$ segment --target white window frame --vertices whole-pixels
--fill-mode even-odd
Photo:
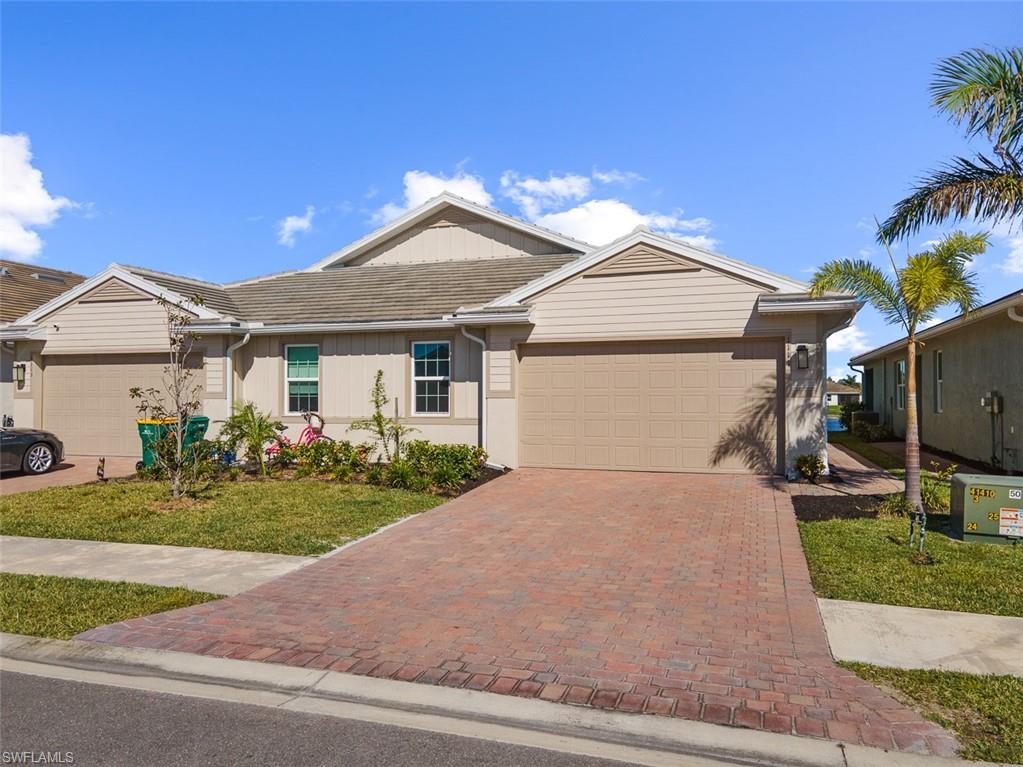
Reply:
[[[895,365],[896,403],[897,410],[904,411],[906,404],[906,392],[907,364],[906,360],[897,360]]]
[[[451,414],[451,368],[453,364],[453,343],[448,339],[421,339],[411,342],[410,348],[411,372],[411,414],[417,417],[427,417],[448,418]],[[416,376],[416,364],[415,346],[426,344],[442,344],[448,347],[448,354],[449,376]],[[422,412],[418,411],[416,388],[417,381],[446,381],[448,385],[448,409],[443,412]]]
[[[934,404],[935,413],[943,413],[943,351],[939,349],[934,351]]]
[[[283,410],[285,415],[300,415],[305,411],[292,411],[290,408],[290,396],[289,391],[291,382],[307,382],[315,380],[317,384],[317,401],[318,408],[322,406],[322,402],[320,402],[321,391],[320,382],[320,345],[316,343],[294,343],[296,344],[285,344],[283,357],[284,367],[284,386],[283,399],[284,397]],[[288,351],[292,348],[307,348],[312,347],[316,349],[317,355],[317,376],[315,379],[309,378],[294,378],[289,376],[288,371]]]

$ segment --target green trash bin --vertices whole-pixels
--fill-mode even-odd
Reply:
[[[152,466],[155,461],[154,445],[165,437],[176,423],[177,419],[138,419],[136,423],[142,444],[142,460],[136,464],[136,470]]]
[[[153,466],[155,459],[154,445],[174,430],[177,424],[177,418],[167,419],[140,419],[136,421],[142,444],[142,460],[136,464],[136,469]],[[205,416],[190,416],[186,425],[183,443],[183,449],[203,440],[208,429],[210,419]]]

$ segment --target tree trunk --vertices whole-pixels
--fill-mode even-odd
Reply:
[[[920,447],[917,402],[916,367],[916,340],[911,335],[907,348],[906,404],[905,465],[905,496],[915,513],[922,513],[920,465]]]

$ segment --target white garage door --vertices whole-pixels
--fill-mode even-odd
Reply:
[[[136,386],[163,388],[163,369],[167,362],[167,355],[141,355],[90,356],[46,356],[43,380],[43,428],[52,431],[63,441],[67,454],[119,456],[138,456],[142,451],[135,421],[139,417],[135,402],[129,396],[129,389]]]
[[[520,348],[518,383],[519,458],[521,466],[665,471],[774,473],[778,471],[780,404],[776,385],[780,364],[781,343],[773,341],[723,341],[584,344],[527,344]]]

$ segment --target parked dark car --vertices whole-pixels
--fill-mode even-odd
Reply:
[[[63,459],[64,451],[63,443],[51,432],[28,428],[2,428],[0,432],[0,471],[22,471],[32,474],[42,474],[54,468]]]

